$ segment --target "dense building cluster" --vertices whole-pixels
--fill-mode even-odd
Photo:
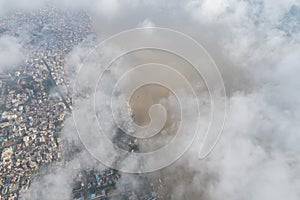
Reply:
[[[69,53],[75,45],[79,44],[90,32],[89,16],[81,12],[72,13],[65,12],[49,7],[33,13],[15,13],[7,15],[0,19],[1,35],[10,35],[16,37],[25,37],[22,44],[26,52],[26,59],[22,65],[16,67],[12,70],[8,70],[6,74],[1,74],[0,78],[1,96],[0,106],[1,111],[0,122],[0,140],[1,154],[0,171],[0,193],[1,199],[17,199],[21,192],[28,189],[30,182],[40,167],[51,162],[61,158],[59,133],[62,128],[65,117],[70,113],[71,108],[70,85],[64,71],[64,61],[65,55]]]
[[[118,199],[123,200],[137,200],[135,199],[144,200],[154,200],[163,199],[161,194],[156,191],[159,191],[157,187],[162,185],[159,181],[153,185],[153,180],[151,183],[146,177],[138,175],[133,175],[135,180],[139,180],[139,187],[133,188],[132,183],[123,178],[121,186],[116,183],[121,178],[122,174],[116,170],[110,168],[101,171],[97,170],[86,170],[79,173],[74,182],[74,185],[72,193],[74,200],[83,200],[87,199],[96,200]]]
[[[72,109],[71,89],[72,85],[65,70],[65,56],[77,45],[83,42],[87,36],[92,34],[90,24],[90,18],[86,13],[78,11],[74,12],[62,11],[52,7],[48,7],[32,13],[15,12],[0,18],[0,36],[9,35],[21,39],[23,47],[26,53],[24,62],[19,66],[15,66],[3,73],[0,72],[0,178],[0,199],[18,199],[20,194],[28,189],[34,176],[39,175],[40,168],[54,161],[58,161],[62,158],[61,143],[59,135],[64,125],[64,120],[70,113]],[[161,185],[160,180],[150,181],[145,177],[137,175],[143,184],[142,189],[134,189],[130,183],[124,183],[120,189],[116,185],[122,175],[116,170],[107,168],[101,171],[93,169],[87,169],[79,173],[75,180],[71,199],[146,199],[163,199],[158,192]],[[125,135],[118,128],[113,141],[116,145],[130,152],[139,151],[136,139]]]

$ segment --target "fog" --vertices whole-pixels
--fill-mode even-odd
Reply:
[[[7,36],[5,35],[0,37],[0,73],[6,70],[9,70],[18,66],[19,65],[20,65],[24,58],[23,50],[21,45],[17,39],[11,36]]]
[[[221,138],[209,156],[204,159],[199,159],[199,143],[195,143],[181,158],[170,166],[158,171],[142,174],[150,179],[162,178],[167,199],[200,199],[207,200],[230,199],[260,200],[271,199],[282,199],[297,200],[300,196],[299,130],[300,112],[299,76],[300,34],[300,2],[296,0],[282,1],[278,0],[246,1],[231,0],[156,1],[116,1],[72,1],[64,0],[50,2],[62,9],[85,9],[92,17],[93,29],[99,42],[112,35],[130,28],[155,26],[175,29],[184,32],[198,41],[209,53],[219,68],[226,88],[227,108],[227,116]],[[80,170],[90,167],[103,168],[104,166],[87,151],[81,141],[90,142],[96,139],[90,135],[96,131],[94,118],[90,109],[93,93],[90,80],[97,80],[97,66],[107,62],[104,60],[112,55],[118,55],[118,46],[104,48],[102,54],[85,68],[80,70],[80,76],[74,77],[73,83],[78,82],[75,93],[85,95],[85,97],[76,99],[74,111],[78,113],[76,123],[80,123],[81,129],[76,130],[72,116],[66,120],[62,134],[64,161],[55,163],[42,171],[40,177],[34,180],[29,191],[21,197],[25,199],[69,199],[71,194],[72,180]],[[150,87],[140,91],[141,100],[146,103],[130,103],[136,118],[135,122],[142,124],[150,121],[148,111],[150,104],[158,102],[165,106],[168,116],[167,122],[160,136],[153,139],[151,145],[140,142],[145,151],[165,145],[172,137],[178,121],[178,105],[173,95],[163,89],[154,89]],[[85,56],[94,46],[84,44],[74,48],[65,61],[71,70],[78,70]],[[200,79],[193,78],[190,71],[185,71],[190,77],[192,85],[200,84],[196,93],[203,97],[201,113],[202,117],[201,126],[209,123],[208,96]],[[101,89],[111,90],[110,86],[122,73],[120,66],[133,64],[133,60],[125,59],[117,63]],[[170,77],[170,82],[176,85],[177,92],[185,95],[185,103],[181,108],[192,112],[190,106],[194,96],[185,93],[183,85]],[[109,133],[115,132],[115,123],[107,117],[111,115],[110,110],[99,109],[100,114],[106,122],[103,128]],[[27,6],[14,7],[14,1],[1,1],[0,10],[7,10],[13,8],[29,10]],[[120,188],[126,178],[137,187],[141,185],[134,175],[124,174],[118,184]],[[108,95],[104,90],[97,93],[99,108],[104,108]],[[120,103],[120,112],[124,110],[125,115],[120,115],[120,119],[130,128],[133,121]],[[119,165],[131,165],[135,167],[139,164],[125,158]],[[91,147],[95,151],[105,151],[105,144]],[[140,60],[155,59],[148,55],[137,55]],[[42,3],[31,10],[43,6],[47,3]],[[163,63],[165,57],[156,60]],[[78,153],[73,152],[74,147],[78,148]],[[122,93],[118,101],[122,102]],[[194,115],[190,115],[192,124]],[[114,138],[112,133],[108,138]],[[80,131],[80,137],[76,131]]]

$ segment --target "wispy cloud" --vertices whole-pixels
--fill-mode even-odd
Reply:
[[[152,21],[157,26],[173,28],[189,34],[200,42],[209,52],[219,67],[222,74],[227,92],[228,104],[228,118],[220,141],[208,159],[198,160],[198,149],[196,145],[185,153],[183,157],[173,165],[160,171],[144,175],[153,178],[161,178],[165,184],[165,189],[170,195],[172,199],[255,199],[259,200],[272,199],[276,200],[282,199],[297,200],[300,196],[300,187],[299,174],[300,170],[299,147],[300,96],[299,91],[300,87],[298,79],[300,46],[299,33],[295,28],[295,24],[299,25],[299,18],[293,18],[296,22],[291,24],[286,19],[291,13],[291,9],[299,8],[299,1],[239,1],[235,0],[217,1],[198,1],[194,0],[185,2],[173,1],[102,1],[94,8],[95,2],[87,4],[76,1],[61,1],[65,9],[69,4],[71,8],[89,8],[94,18],[93,25],[99,40],[125,29],[141,26],[152,26]],[[33,194],[41,194],[44,199],[58,199],[53,194],[60,194],[59,199],[69,199],[72,178],[79,170],[87,167],[83,163],[90,155],[83,151],[57,169],[51,170],[40,178],[33,182],[30,199],[39,199]],[[82,146],[70,119],[63,131],[63,140],[68,143],[75,142],[77,146]],[[81,62],[80,56],[87,50],[76,47],[69,57],[67,62],[75,64]],[[78,105],[78,109],[83,116],[88,116],[91,111],[85,108],[90,100],[83,100]],[[93,77],[95,72],[92,68],[81,74],[86,83]],[[86,120],[82,120],[87,129],[86,138],[93,129]],[[98,166],[97,162],[92,161],[91,166]],[[170,103],[172,97],[163,100]],[[71,150],[66,148],[66,152]]]

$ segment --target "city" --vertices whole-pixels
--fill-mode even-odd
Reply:
[[[300,118],[299,74],[300,36],[300,0],[281,1],[257,0],[189,0],[183,1],[131,0],[0,0],[0,200],[230,200],[300,200],[299,122]]]

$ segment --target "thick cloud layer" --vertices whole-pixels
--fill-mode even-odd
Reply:
[[[300,96],[299,92],[300,86],[298,79],[300,47],[300,2],[295,0],[282,1],[278,0],[250,1],[227,0],[223,1],[198,0],[188,1],[101,1],[96,7],[94,1],[83,3],[79,1],[68,1],[64,0],[59,5],[66,9],[68,4],[71,9],[87,8],[93,16],[94,29],[100,41],[110,35],[129,28],[148,26],[159,26],[176,29],[190,35],[199,41],[209,52],[219,67],[222,74],[227,92],[228,104],[228,114],[222,137],[211,155],[203,160],[198,160],[198,150],[197,146],[187,151],[181,159],[171,166],[160,171],[144,175],[154,179],[159,177],[163,180],[166,192],[170,194],[171,199],[243,199],[248,200],[282,199],[297,200],[300,196],[300,171],[299,146]],[[59,168],[51,171],[32,184],[32,189],[26,198],[31,199],[40,198],[30,194],[41,194],[44,199],[57,199],[57,197],[46,194],[60,194],[59,199],[69,199],[71,180],[78,171],[85,168],[85,164],[75,164],[89,157],[89,153],[81,153],[77,154]],[[67,126],[63,131],[63,139],[67,142],[81,146],[70,119]],[[69,57],[68,63],[75,66],[81,62],[82,53],[87,50],[77,47]],[[88,101],[84,100],[77,104],[79,111],[88,115],[90,111],[85,109],[85,105]],[[83,77],[87,80],[93,77],[93,71],[86,71]],[[97,166],[101,165],[91,161],[91,165]],[[86,136],[93,129],[89,126]],[[71,150],[66,146],[66,154]],[[74,170],[73,163],[78,167]]]
[[[16,38],[9,36],[8,36],[5,35],[0,37],[0,72],[2,72],[5,70],[9,70],[13,68],[18,66],[23,60],[24,57],[22,47],[20,43],[18,42]]]

